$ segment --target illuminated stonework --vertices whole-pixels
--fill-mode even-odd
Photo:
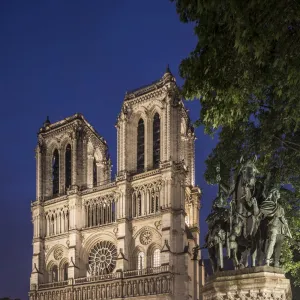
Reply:
[[[55,250],[53,255],[56,260],[60,260],[63,256],[63,249],[59,248],[55,249]]]
[[[145,229],[141,234],[140,237],[140,241],[142,245],[147,245],[151,243],[152,239],[152,233],[149,229]]]
[[[117,170],[113,180],[111,174],[111,162],[106,141],[86,120],[80,113],[54,123],[47,119],[39,132],[36,150],[36,199],[32,202],[33,238],[33,249],[30,300],[65,299],[121,299],[136,297],[135,299],[200,299],[202,268],[199,264],[200,256],[194,258],[192,249],[199,244],[199,224],[200,190],[195,184],[194,142],[195,138],[194,130],[182,100],[178,97],[176,81],[168,69],[160,80],[151,85],[126,93],[116,124],[117,138]],[[187,226],[185,223],[185,215],[189,221]]]
[[[99,275],[108,274],[112,272],[116,266],[117,252],[115,245],[110,242],[104,241],[100,241],[102,242],[97,243],[91,251],[89,257],[89,264],[91,275]]]

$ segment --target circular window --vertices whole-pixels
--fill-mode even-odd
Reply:
[[[146,245],[147,245],[151,242],[153,237],[152,233],[149,229],[145,229],[141,234],[140,236],[140,240],[141,244]]]
[[[102,241],[98,243],[97,243],[91,251],[89,257],[89,264],[90,270],[92,275],[101,275],[111,273],[114,269],[116,265],[117,254],[117,250],[115,246],[115,245],[110,242],[106,241]]]

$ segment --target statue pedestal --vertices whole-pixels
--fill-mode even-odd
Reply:
[[[257,299],[262,300],[266,299],[271,300],[291,300],[292,298],[290,283],[290,280],[286,278],[282,269],[266,266],[259,266],[257,267],[247,268],[239,270],[227,271],[219,272],[208,278],[206,283],[203,288],[203,300],[235,300],[239,299],[244,300],[255,300]]]

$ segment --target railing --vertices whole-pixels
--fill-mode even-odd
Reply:
[[[171,271],[170,270],[170,266],[169,265],[163,266],[162,266],[150,268],[147,268],[139,270],[125,271],[123,274],[124,278],[132,277],[149,275],[162,273]]]
[[[68,280],[64,281],[56,282],[48,283],[44,283],[39,285],[39,289],[45,289],[59,287],[63,287],[68,285]]]
[[[104,281],[111,280],[126,278],[139,277],[139,276],[152,275],[159,274],[169,272],[171,271],[171,267],[168,265],[164,265],[166,266],[161,266],[157,267],[147,268],[140,270],[134,270],[122,272],[117,272],[109,274],[78,278],[74,279],[74,281],[72,279],[64,281],[58,282],[47,283],[43,283],[39,285],[39,289],[44,289],[62,287],[66,286],[70,283],[74,282],[74,286],[75,285],[77,285],[87,283],[92,283]]]
[[[115,272],[117,273],[105,274],[107,275],[102,275],[87,277],[77,278],[73,281],[75,281],[75,284],[80,284],[84,283],[93,282],[109,280],[121,278],[121,272]]]

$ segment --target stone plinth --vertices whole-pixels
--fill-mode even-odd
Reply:
[[[233,300],[237,299],[246,300],[291,300],[292,298],[290,283],[290,280],[286,278],[282,269],[265,266],[261,266],[259,267],[247,268],[239,270],[219,272],[208,278],[208,280],[203,288],[203,300]]]

